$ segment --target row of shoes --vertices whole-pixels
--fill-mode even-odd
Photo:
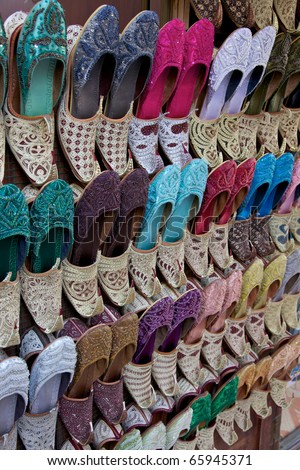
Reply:
[[[284,0],[241,0],[239,3],[228,0],[210,0],[206,2],[199,0],[191,0],[191,4],[198,19],[207,18],[214,24],[216,28],[220,28],[224,20],[223,15],[230,19],[237,27],[254,27],[257,29],[261,29],[267,26],[273,25],[278,29],[296,34],[299,32],[300,12],[299,0],[293,0],[289,1],[288,6]]]

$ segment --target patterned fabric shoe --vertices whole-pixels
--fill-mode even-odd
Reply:
[[[186,235],[184,241],[184,249],[185,261],[195,276],[199,278],[209,276],[214,270],[213,264],[209,262],[209,254],[208,252],[211,235],[211,230],[204,234],[198,235],[191,233],[187,228]]]
[[[298,133],[298,129],[300,121],[300,110],[298,109],[288,108],[283,106],[281,112],[281,117],[279,125],[279,133],[282,139],[285,139],[286,143],[287,149],[292,152],[296,152],[299,150]]]
[[[30,118],[20,114],[20,110],[17,103],[15,107],[15,94],[20,92],[17,88],[19,83],[16,69],[16,56],[17,42],[21,27],[26,18],[26,14],[22,12],[17,12],[9,17],[5,22],[4,26],[8,37],[10,38],[9,53],[11,59],[9,62],[9,73],[12,79],[8,87],[7,99],[4,106],[4,119],[7,141],[15,158],[27,176],[34,185],[39,186],[58,177],[57,167],[54,160],[54,116],[53,112],[43,117]]]
[[[29,214],[27,205],[24,197],[20,190],[14,185],[5,185],[0,188],[0,250],[2,259],[0,273],[0,294],[1,304],[0,327],[0,347],[6,347],[16,345],[20,343],[19,328],[20,304],[20,281],[18,272],[24,262],[27,252],[28,254],[30,233],[29,226]]]
[[[219,124],[220,118],[215,119],[211,120],[204,120],[199,117],[194,110],[191,117],[190,130],[189,135],[190,143],[194,153],[196,157],[203,158],[207,162],[210,168],[214,168],[218,166],[223,162],[223,158],[222,153],[218,151],[217,147],[217,143]]]
[[[1,69],[0,96],[0,182],[2,182],[4,177],[5,161],[5,132],[4,119],[2,109],[6,95],[7,81],[7,65],[8,61],[7,50],[7,39],[5,31],[3,26],[2,19],[0,19],[0,65]]]
[[[189,153],[189,118],[178,119],[162,116],[159,122],[159,143],[170,163],[176,164],[180,168],[182,168],[193,159]]]
[[[216,418],[216,430],[222,439],[227,445],[231,446],[238,441],[238,436],[234,429],[236,410],[236,405],[233,406],[219,413]]]

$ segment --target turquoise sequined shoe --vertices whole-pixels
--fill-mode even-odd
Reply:
[[[31,260],[30,270],[24,265],[21,271],[21,294],[28,309],[36,323],[45,333],[51,333],[62,328],[63,320],[61,313],[62,281],[62,272],[61,261],[66,258],[71,248],[73,241],[74,202],[72,190],[66,182],[61,180],[55,180],[44,187],[34,202],[30,214],[31,246],[30,252]]]
[[[7,51],[7,40],[2,21],[0,17],[0,183],[2,182],[4,177],[5,159],[5,133],[4,120],[2,112],[2,109],[6,94],[7,84],[7,64],[8,60]]]
[[[25,20],[19,37],[17,49],[17,65],[21,91],[21,114],[27,116],[38,116],[51,114],[60,96],[64,82],[67,54],[66,27],[63,8],[57,0],[41,0],[34,7],[28,15]]]

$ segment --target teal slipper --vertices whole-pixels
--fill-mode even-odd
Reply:
[[[169,165],[162,170],[155,176],[150,184],[148,192],[148,199],[143,224],[135,244],[136,248],[143,250],[149,250],[155,247],[157,243],[159,230],[166,222],[172,213],[174,209],[175,204],[179,188],[180,180],[180,169],[175,165]]]
[[[195,217],[199,211],[202,201],[208,175],[208,164],[203,160],[199,159],[195,159],[185,166],[181,172],[180,184],[174,209],[171,216],[168,220],[162,234],[162,242],[175,242],[182,239],[187,222]]]
[[[62,180],[55,180],[44,186],[40,193],[35,200],[30,212],[31,246],[32,273],[43,273],[48,271],[57,264],[57,260],[61,261],[66,258],[73,243],[74,200],[72,190],[68,184]]]
[[[5,280],[8,274],[11,272],[10,281],[15,281],[19,270],[23,264],[29,248],[29,239],[30,235],[29,226],[29,213],[26,201],[24,196],[20,190],[13,184],[8,184],[0,187],[0,257],[1,261],[0,266],[0,281]]]
[[[63,8],[57,0],[40,0],[33,8],[25,19],[19,38],[17,48],[17,65],[21,91],[21,114],[27,116],[38,116],[51,114],[60,96],[64,82],[67,54],[66,27]]]

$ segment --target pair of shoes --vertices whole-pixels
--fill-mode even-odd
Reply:
[[[219,49],[212,63],[205,98],[200,97],[199,105],[200,111],[199,116],[194,112],[192,116],[190,131],[191,146],[196,156],[206,159],[210,167],[214,168],[223,161],[223,155],[217,150],[217,142],[225,155],[236,160],[246,159],[247,153],[246,145],[241,152],[239,141],[239,121],[241,117],[240,112],[245,99],[258,85],[261,80],[269,58],[275,37],[275,30],[270,26],[252,36],[251,31],[246,28],[240,29],[231,34]],[[231,64],[224,67],[224,62]]]
[[[75,212],[74,235],[75,242],[69,257],[64,263],[64,275],[63,284],[64,290],[69,300],[77,312],[84,317],[90,317],[101,313],[104,307],[102,297],[98,289],[98,279],[102,290],[114,305],[122,306],[133,301],[135,292],[129,281],[128,274],[128,267],[131,242],[140,227],[147,201],[149,180],[146,171],[142,169],[137,169],[129,173],[120,183],[119,176],[113,171],[105,171],[98,176],[87,186],[77,202]]]
[[[40,191],[29,212],[25,198],[21,191],[14,185],[5,185],[0,188],[1,222],[0,239],[0,248],[2,260],[0,278],[0,295],[2,303],[2,309],[0,335],[0,347],[6,347],[16,345],[20,342],[19,332],[20,294],[34,320],[44,332],[49,333],[56,331],[62,327],[61,305],[62,287],[62,274],[61,261],[67,256],[73,242],[73,220],[74,208],[72,192],[68,184],[61,180],[56,180],[49,183]],[[24,263],[28,252],[31,258]]]
[[[198,290],[194,288],[181,295],[164,285],[164,291],[160,299],[151,304],[141,296],[137,297],[136,303],[128,306],[128,310],[141,314],[139,322],[139,332],[137,348],[131,363],[126,366],[124,376],[126,386],[134,399],[141,408],[147,408],[154,405],[156,398],[156,394],[151,384],[151,375],[161,392],[168,397],[174,396],[178,390],[176,374],[178,346],[182,337],[185,336],[198,318],[200,309],[201,296]]]
[[[55,339],[54,335],[47,335],[42,333],[38,327],[34,327],[24,333],[21,343],[20,355],[25,362],[26,360],[28,395],[28,409],[18,421],[18,433],[24,445],[27,450],[38,450],[55,449],[55,443],[56,427],[58,412],[58,401],[63,395],[72,380],[76,363],[77,356],[75,346],[71,338],[67,337]],[[30,371],[30,379],[28,385],[28,373],[27,364]]]
[[[227,0],[212,0],[207,4],[202,2],[198,0],[191,0],[191,4],[198,18],[207,18],[214,24],[216,28],[220,28],[223,18],[223,11],[225,11],[233,23],[238,27],[252,27],[254,24],[254,14],[251,0],[245,0],[241,1],[238,5]]]
[[[166,160],[177,165],[182,169],[190,160],[188,134],[190,109],[200,94],[206,81],[213,52],[214,28],[208,20],[197,21],[186,33],[184,23],[179,20],[175,19],[166,24],[159,32],[152,72],[148,84],[140,98],[136,114],[131,123],[129,133],[129,146],[137,165],[147,169],[149,174],[156,173],[164,164],[158,150],[158,145]],[[185,100],[181,100],[184,93]],[[160,113],[164,108],[164,114]]]
[[[95,143],[100,153],[101,161],[108,170],[114,170],[122,177],[132,169],[132,160],[128,159],[127,148],[129,126],[132,119],[132,103],[142,92],[150,76],[158,31],[158,18],[155,12],[145,11],[138,14],[126,27],[119,36],[119,14],[114,6],[105,5],[100,7],[92,14],[83,27],[73,26],[68,27],[69,54],[66,90],[60,104],[58,116],[58,125],[59,135],[63,150],[74,175],[80,182],[89,183],[99,171],[99,166],[95,156]]]
[[[123,381],[122,372],[123,368],[131,359],[136,349],[138,332],[138,317],[134,314],[129,314],[122,317],[113,310],[110,315],[110,322],[104,322],[102,317],[94,317],[92,325],[89,329],[81,320],[74,318],[66,321],[63,328],[59,333],[59,337],[70,337],[74,340],[78,357],[74,377],[68,389],[60,400],[59,413],[70,435],[83,446],[91,441],[93,432],[92,423],[93,401],[101,412],[106,421],[113,424],[117,424],[124,419],[123,390]]]
[[[187,229],[185,243],[185,261],[189,267],[197,277],[206,276],[210,271],[208,260],[208,251],[220,269],[224,269],[232,264],[233,260],[228,251],[228,237],[231,217],[241,205],[249,190],[253,178],[256,161],[253,159],[250,159],[238,165],[233,161],[227,161],[216,168],[209,174],[201,208],[193,223],[192,229]]]
[[[271,211],[276,208],[291,181],[294,162],[294,156],[290,153],[286,153],[277,159],[273,154],[267,154],[259,159],[256,164],[253,180],[248,193],[246,197],[238,210],[236,219],[229,233],[229,244],[232,251],[236,258],[242,261],[251,260],[257,254],[262,257],[273,254],[275,250],[275,246],[270,236],[269,229],[269,223],[271,216]]]
[[[201,205],[207,178],[207,166],[205,162],[200,160],[194,160],[181,170],[175,165],[169,165],[158,173],[152,180],[149,187],[149,192],[144,221],[135,241],[131,248],[129,266],[129,270],[136,287],[144,296],[151,297],[160,292],[161,286],[156,274],[156,264],[167,282],[171,287],[178,288],[187,282],[184,272],[184,252],[185,230],[187,222],[197,214]],[[161,235],[158,233],[162,227]]]
[[[9,44],[9,78],[7,98],[5,105],[5,124],[7,140],[14,155],[23,170],[34,185],[41,186],[47,182],[57,178],[57,167],[54,160],[54,118],[53,109],[58,101],[62,90],[65,74],[67,49],[66,44],[66,27],[63,9],[57,0],[40,0],[33,8],[28,15],[23,12],[14,13],[5,21],[4,25]]]

